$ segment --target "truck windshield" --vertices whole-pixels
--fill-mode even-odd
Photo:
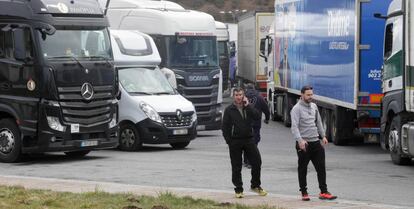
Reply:
[[[157,95],[165,94],[169,95],[170,94],[175,94],[175,92],[163,73],[157,68],[156,69],[136,68],[120,68],[118,70],[119,76],[119,80],[122,86],[128,93],[133,94],[139,94],[150,95],[159,94]]]
[[[201,36],[182,36],[178,37],[170,37],[169,42],[169,51],[168,55],[169,59],[169,65],[173,67],[213,67],[218,66],[217,57],[217,51],[216,38],[208,36],[205,37]]]
[[[111,52],[109,37],[108,33],[106,29],[100,30],[58,30],[52,35],[43,35],[39,32],[40,41],[43,53],[43,57],[47,59],[62,58],[103,58],[107,59],[112,57]]]

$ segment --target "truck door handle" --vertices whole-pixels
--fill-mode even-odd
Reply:
[[[388,83],[388,87],[391,88],[392,86],[392,81],[391,79]]]

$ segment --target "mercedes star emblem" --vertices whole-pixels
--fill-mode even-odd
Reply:
[[[89,83],[84,83],[81,88],[81,96],[86,100],[91,100],[94,94],[94,91],[92,85]]]

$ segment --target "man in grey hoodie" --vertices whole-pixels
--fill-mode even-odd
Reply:
[[[322,125],[321,118],[316,104],[312,103],[313,95],[313,88],[310,86],[304,86],[301,90],[301,98],[297,104],[293,108],[291,112],[291,130],[295,140],[296,140],[296,147],[298,158],[298,174],[300,190],[302,194],[302,201],[310,201],[307,191],[307,182],[306,178],[307,174],[307,167],[310,160],[314,166],[317,173],[320,191],[319,198],[322,199],[332,200],[338,198],[330,194],[327,189],[326,179],[325,156],[325,151],[323,145],[327,145],[328,141],[325,135],[325,131]]]

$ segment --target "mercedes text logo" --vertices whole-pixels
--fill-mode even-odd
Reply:
[[[181,110],[177,110],[176,112],[176,116],[179,122],[180,121],[181,121],[183,116],[182,115],[182,111]]]
[[[89,83],[84,83],[81,88],[81,95],[85,100],[89,100],[92,99],[93,95],[94,95],[94,91],[92,85]]]

